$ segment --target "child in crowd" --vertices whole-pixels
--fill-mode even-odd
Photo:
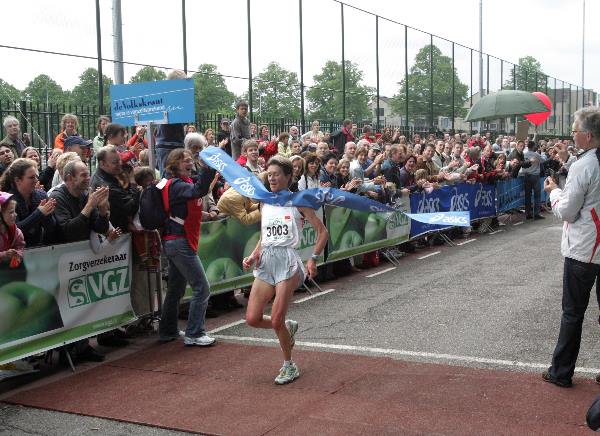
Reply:
[[[130,224],[129,229],[132,234],[133,246],[137,254],[141,259],[147,268],[158,267],[160,258],[160,235],[157,230],[152,231],[148,231],[143,228],[141,224],[138,211],[134,216]],[[153,183],[156,179],[154,170],[147,166],[139,167],[134,170],[134,178],[135,182],[142,191]]]
[[[21,263],[23,256],[23,251],[25,247],[25,242],[23,234],[16,224],[17,213],[16,212],[16,200],[13,199],[11,194],[4,192],[0,192],[0,263],[8,263],[10,268],[17,268]]]
[[[259,154],[258,143],[254,140],[247,140],[243,143],[242,150],[242,155],[246,158],[245,167],[251,172],[257,176],[262,170],[258,162],[259,158]]]

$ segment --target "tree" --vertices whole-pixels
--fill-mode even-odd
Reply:
[[[192,75],[195,83],[195,97],[196,113],[205,113],[210,112],[231,113],[235,100],[235,96],[232,92],[228,90],[223,77],[218,71],[216,65],[210,64],[202,64],[198,67],[198,71]]]
[[[300,116],[300,86],[296,73],[288,71],[282,67],[276,62],[272,62],[253,80],[253,99],[252,103],[254,112],[258,112],[261,117],[298,119]],[[244,99],[248,99],[247,92],[243,96]]]
[[[466,110],[462,108],[467,98],[468,86],[460,81],[455,68],[452,68],[452,59],[444,54],[435,46],[426,45],[420,49],[415,58],[415,64],[411,67],[408,77],[408,106],[409,118],[416,116],[426,116],[429,120],[430,110],[431,88],[430,51],[433,59],[433,116],[434,120],[439,116],[452,116],[452,81],[454,76],[454,104],[456,117],[462,117],[466,115]],[[406,115],[406,94],[407,84],[405,79],[400,82],[400,90],[392,99],[391,106],[393,113],[400,115]]]
[[[15,87],[4,80],[0,79],[0,100],[9,100],[13,102],[15,101],[19,101],[21,97],[21,92]]]
[[[87,68],[79,77],[80,81],[78,85],[75,86],[71,92],[71,104],[88,106],[98,106],[98,70],[94,68]],[[110,85],[112,84],[112,80],[103,74],[103,103],[106,112],[110,105]]]
[[[150,66],[146,66],[141,68],[138,72],[129,79],[129,83],[134,83],[155,81],[164,80],[166,79],[166,75],[163,71],[155,69],[155,68]]]
[[[341,63],[330,60],[325,63],[320,74],[313,75],[314,86],[306,91],[306,96],[309,103],[309,111],[311,118],[326,120],[341,120],[343,116],[342,70]],[[345,60],[346,104],[346,117],[356,121],[371,117],[368,104],[374,89],[362,84],[363,73],[356,64]]]
[[[29,83],[23,92],[24,98],[34,103],[46,103],[47,100],[50,103],[58,104],[69,103],[69,91],[65,92],[60,85],[47,75],[41,74],[36,77],[31,81]]]
[[[529,91],[529,92],[540,91],[544,92],[546,88],[546,75],[541,70],[541,63],[532,56],[527,56],[519,59],[519,65],[516,66],[516,88],[514,88],[515,70],[510,68],[509,78],[504,85],[504,89],[513,89]],[[536,84],[536,73],[537,75],[537,87]]]

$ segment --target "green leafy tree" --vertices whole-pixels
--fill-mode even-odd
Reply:
[[[311,118],[323,120],[341,120],[343,116],[342,72],[341,63],[330,60],[323,65],[322,72],[313,76],[314,86],[306,91],[306,97],[309,103],[309,111]],[[356,64],[345,60],[346,104],[346,117],[358,121],[371,118],[368,104],[375,89],[362,84],[363,73]]]
[[[235,100],[235,96],[232,92],[228,90],[223,77],[219,72],[216,65],[210,64],[201,64],[198,68],[197,72],[192,75],[195,83],[195,97],[196,113],[205,113],[209,112],[230,113],[234,105]]]
[[[546,75],[541,70],[541,63],[532,56],[527,56],[519,59],[519,63],[514,70],[511,67],[508,80],[504,83],[504,89],[514,89],[527,91],[531,92],[538,91],[544,92],[546,87]],[[514,88],[515,74],[515,70],[516,68],[516,88]],[[537,75],[537,83],[536,80],[536,73]]]
[[[15,87],[4,80],[0,79],[0,100],[9,100],[12,102],[21,100],[21,92]]]
[[[408,86],[408,104],[409,118],[416,116],[426,116],[429,120],[430,108],[431,88],[430,51],[432,55],[433,67],[433,114],[434,120],[439,116],[451,116],[452,110],[452,80],[454,76],[454,104],[456,117],[464,117],[467,111],[462,107],[467,99],[468,86],[460,81],[455,68],[452,68],[452,59],[444,54],[434,45],[431,49],[429,44],[420,49],[415,58],[415,64],[411,67],[408,77],[408,85],[405,80],[401,80],[399,92],[392,98],[391,107],[394,114],[405,115],[406,111],[406,90]]]
[[[92,106],[98,106],[98,70],[94,68],[87,68],[79,77],[80,81],[78,85],[75,86],[71,92],[71,104],[75,105]],[[110,105],[110,85],[112,84],[112,80],[103,74],[103,103],[106,112]]]
[[[23,92],[24,98],[34,103],[46,103],[47,100],[49,103],[58,104],[69,103],[70,92],[65,92],[59,84],[47,75],[41,74],[36,77],[31,81],[29,83]]]
[[[141,68],[138,72],[129,79],[129,83],[149,82],[153,81],[166,80],[166,74],[162,71],[150,66],[146,66]]]
[[[275,62],[271,62],[253,81],[253,111],[262,117],[275,118],[285,118],[298,119],[300,116],[300,86],[296,73],[288,71]],[[248,96],[246,92],[241,98],[247,100]]]

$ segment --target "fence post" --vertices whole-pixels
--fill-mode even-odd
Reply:
[[[183,56],[183,61],[184,71],[187,75],[188,70],[187,53],[187,34],[186,11],[186,0],[182,0],[182,34]]]
[[[19,116],[21,128],[22,133],[23,132],[27,132],[28,131],[28,127],[27,106],[27,102],[23,100],[22,99],[19,103]]]
[[[303,53],[303,17],[302,0],[299,0],[299,28],[300,50],[300,80],[301,102],[301,134],[304,133],[305,125],[305,108],[304,85],[304,76]]]
[[[375,49],[376,59],[376,132],[380,132],[380,79],[379,56],[379,17],[380,16],[376,15],[376,45]]]
[[[405,122],[407,139],[409,136],[409,90],[408,85],[409,87],[408,64],[408,41],[407,43],[408,35],[408,29],[405,24],[405,48],[404,52],[405,56],[405,114],[406,118]]]
[[[341,9],[341,19],[342,53],[342,63],[341,67],[342,71],[342,119],[346,119],[346,93],[345,70],[345,39],[344,16],[344,3],[340,3]]]
[[[452,88],[451,105],[452,103],[451,116],[452,120],[451,124],[451,128],[452,134],[454,134],[455,126],[455,45],[453,41],[452,44]]]
[[[248,49],[247,47],[248,57],[248,76],[249,84],[248,82],[249,114],[250,120],[253,121],[253,109],[252,76],[252,65],[251,30],[251,0],[247,0],[247,41]]]
[[[434,88],[433,81],[433,36],[434,35],[430,34],[430,60],[429,58],[430,63],[429,68],[430,66],[430,108],[429,112],[431,124],[430,122],[430,128],[433,133],[434,129],[434,122],[433,99]]]
[[[98,102],[99,112],[104,115],[104,107],[103,96],[104,92],[103,79],[102,60],[101,39],[101,30],[100,3],[99,5],[100,0],[95,0],[96,12],[96,28],[97,50],[98,77]]]

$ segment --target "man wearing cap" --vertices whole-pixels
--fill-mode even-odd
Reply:
[[[78,154],[83,162],[86,162],[89,157],[91,148],[93,144],[93,141],[83,138],[80,136],[67,136],[64,141],[64,152],[74,152]]]
[[[130,219],[138,212],[139,206],[139,191],[136,185],[130,184],[128,188],[123,188],[117,177],[122,173],[122,158],[113,146],[104,146],[97,152],[98,167],[91,180],[91,188],[94,190],[100,187],[109,187],[109,193],[108,201],[110,206],[110,221],[114,228],[119,228],[123,232],[128,232]]]
[[[236,160],[241,156],[242,145],[245,140],[250,139],[251,134],[250,131],[250,123],[247,117],[248,109],[248,102],[241,100],[236,105],[236,116],[231,126],[230,138],[231,148],[231,154],[233,159]]]
[[[3,126],[6,132],[6,136],[0,143],[0,145],[6,146],[12,150],[15,158],[20,157],[23,151],[27,146],[20,138],[20,124],[18,120],[14,117],[9,115],[3,119]]]
[[[221,119],[218,132],[217,133],[217,143],[221,144],[221,141],[227,140],[225,146],[224,151],[230,155],[231,155],[231,140],[230,136],[231,134],[230,125],[231,123],[229,119],[225,117]]]

